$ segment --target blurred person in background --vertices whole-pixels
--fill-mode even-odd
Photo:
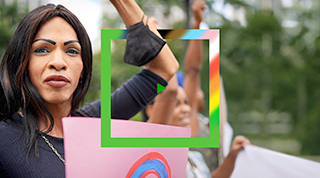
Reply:
[[[190,127],[192,132],[193,127],[191,126],[193,122],[197,122],[197,114],[196,109],[191,107],[189,104],[189,100],[187,96],[182,87],[178,86],[177,78],[173,77],[169,82],[166,90],[165,90],[156,97],[153,102],[146,107],[145,112],[148,118],[148,122],[155,123],[159,123],[171,125],[176,126],[186,127]],[[227,156],[223,161],[221,165],[215,170],[211,172],[205,162],[202,155],[196,151],[189,151],[188,156],[188,161],[187,166],[186,177],[190,178],[193,177],[203,177],[207,178],[212,177],[225,178],[230,177],[233,171],[236,158],[240,150],[243,149],[246,144],[250,144],[250,141],[246,138],[242,136],[237,136],[234,140],[231,147],[230,151]]]
[[[203,92],[201,88],[200,73],[202,67],[203,57],[203,45],[202,40],[190,40],[185,55],[184,62],[185,74],[179,71],[177,74],[178,80],[179,85],[183,88],[188,98],[188,102],[191,108],[193,108],[194,114],[197,119],[193,120],[181,120],[181,122],[192,122],[190,125],[192,129],[192,137],[209,137],[209,120],[206,116],[200,113],[204,110],[204,96]],[[216,148],[189,148],[192,150],[200,152],[204,158],[207,164],[211,171],[215,170],[224,158],[217,153],[222,151],[222,139],[220,139],[220,149]],[[192,29],[200,29],[200,24],[204,17],[204,13],[206,6],[205,1],[201,0],[194,0],[191,7],[193,14],[193,18]],[[223,127],[226,119],[225,108],[226,108],[222,81],[221,80],[220,87],[220,138],[224,137],[223,136]],[[156,19],[152,17],[148,20],[160,29]],[[170,124],[163,119],[160,121],[153,121],[157,123]],[[148,120],[144,113],[144,121]],[[171,90],[168,88],[165,90]]]
[[[157,123],[191,128],[191,137],[205,136],[209,136],[209,131],[207,123],[202,120],[199,116],[199,112],[203,110],[204,106],[203,101],[203,94],[200,85],[200,73],[202,62],[202,41],[198,40],[190,40],[187,50],[185,60],[185,76],[183,81],[181,77],[174,77],[170,80],[166,89],[155,98],[153,102],[146,107],[144,111],[144,120],[153,123]],[[210,171],[203,157],[205,157],[210,162],[217,162],[216,157],[211,156],[203,156],[197,151],[189,151],[186,177],[230,177],[234,168],[235,160],[239,151],[247,144],[250,144],[249,140],[242,136],[237,136],[233,142],[230,151],[225,159],[218,168],[217,164],[214,170]],[[197,0],[193,3],[192,7],[195,18],[194,27],[199,29],[199,25],[203,17],[203,12],[205,5],[205,1]],[[155,26],[159,27],[155,18],[150,18],[151,23]],[[179,83],[183,83],[183,88],[177,84]],[[177,75],[182,75],[178,73]]]

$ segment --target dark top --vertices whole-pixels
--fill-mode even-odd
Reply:
[[[118,119],[128,119],[135,115],[135,114],[141,110],[151,102],[157,94],[157,83],[162,84],[160,85],[166,86],[167,82],[159,76],[148,70],[142,69],[139,73],[134,76],[111,94],[111,118]],[[73,115],[75,116],[94,117],[101,117],[101,104],[100,99],[91,103],[85,105],[80,111],[76,111]]]
[[[63,163],[52,150],[40,135],[37,137],[39,146],[40,158],[36,159],[33,147],[30,151],[26,160],[26,150],[23,129],[21,122],[22,117],[16,112],[12,117],[13,118],[0,122],[0,177],[29,178],[35,178],[39,177],[50,178],[54,178],[65,177],[65,167]],[[156,88],[157,83],[166,86],[167,82],[157,75],[147,70],[144,69],[126,82],[111,95],[111,118],[117,118],[128,119],[148,104],[157,95]],[[73,113],[74,116],[100,117],[100,102],[99,100],[86,105],[79,111]],[[45,136],[64,159],[64,155],[63,138],[53,137],[45,134]]]

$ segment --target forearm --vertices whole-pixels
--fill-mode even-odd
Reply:
[[[242,150],[245,146],[246,145],[250,144],[250,141],[246,138],[243,136],[236,136],[232,144],[229,152],[227,156],[223,161],[221,165],[214,171],[211,174],[213,178],[228,178],[231,176],[234,169],[236,159],[240,150]]]
[[[166,89],[155,98],[155,101],[152,107],[153,107],[152,111],[153,111],[148,121],[148,122],[162,124],[170,125],[172,121],[172,117],[175,106],[176,97],[178,90],[178,84],[176,75],[174,75],[170,81],[169,81]]]
[[[228,155],[219,167],[211,173],[211,177],[214,178],[229,178],[231,176],[234,169],[235,162],[236,158],[237,157],[229,154]]]
[[[128,27],[136,23],[140,22],[144,14],[144,13],[136,3],[134,0],[110,0],[110,2],[114,5],[126,26],[127,27]],[[144,18],[144,23],[146,23],[146,18]]]
[[[159,53],[157,57],[153,60],[148,63],[144,66],[145,68],[150,70],[162,77],[164,80],[168,81],[175,75],[179,68],[179,64],[176,59],[171,50],[167,44],[165,44],[161,51]],[[162,38],[160,34],[158,32],[156,28],[153,24],[149,24],[148,22],[149,26],[149,29],[153,32],[158,36]]]
[[[191,136],[192,137],[197,137],[199,134],[200,127],[199,129],[198,111],[197,112],[196,107],[193,107],[191,110],[190,117],[191,121],[190,119]]]
[[[202,40],[190,40],[186,54],[185,59],[185,67],[186,73],[194,73],[198,75],[201,68],[202,60],[203,57]],[[193,24],[193,29],[198,29],[200,28],[200,24],[203,18],[203,16],[205,5],[205,1],[201,0],[194,0],[193,4],[192,5],[192,10],[194,19]]]
[[[188,48],[186,53],[185,60],[185,83],[184,88],[190,102],[190,105],[193,105],[195,101],[196,93],[197,90],[200,86],[200,72],[202,64],[203,59],[202,42],[201,40],[190,40]]]
[[[199,75],[199,73],[201,69],[203,58],[203,49],[202,40],[190,40],[189,43],[186,53],[185,58],[185,68],[186,74],[190,73],[194,73]]]
[[[200,25],[201,21],[199,21],[195,20],[193,23],[193,24],[192,28],[195,29],[200,29]]]
[[[178,71],[179,65],[167,44],[166,44],[159,53],[157,57],[144,66],[147,69],[155,73],[163,78],[164,80],[169,81],[173,75]],[[128,27],[136,23],[140,22],[142,18],[144,15],[144,13],[136,3],[134,0],[111,0],[111,1],[118,11],[126,26]],[[149,29],[159,37],[162,38],[155,27],[152,25],[148,23],[149,25]],[[147,18],[145,17],[143,21],[144,21],[145,24],[147,22]]]
[[[200,73],[202,62],[203,55],[202,52],[202,41],[200,40],[191,40],[189,43],[186,54],[185,59],[185,74],[184,89],[189,99],[189,102],[192,109],[191,116],[191,123],[192,137],[194,137],[198,135],[199,131],[199,125],[197,117],[198,109],[197,103],[198,104],[199,104],[196,99],[197,90],[199,90],[200,86]]]
[[[197,90],[200,86],[200,72],[202,64],[203,58],[203,47],[202,40],[190,40],[188,46],[185,57],[184,62],[185,60],[185,66],[184,64],[185,70],[185,85],[184,87],[187,95],[189,99],[191,105],[194,105],[196,93]],[[199,27],[201,20],[196,20],[200,18],[195,18],[195,20],[193,24],[193,28],[195,29],[199,29]],[[196,16],[196,14],[194,11],[194,16]]]

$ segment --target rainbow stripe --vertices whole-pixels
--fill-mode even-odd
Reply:
[[[217,30],[218,31],[213,31],[211,35],[212,35],[209,41],[210,45],[209,46],[209,64],[210,62],[209,71],[209,108],[210,128],[210,135],[211,133],[219,135],[219,115],[220,117],[219,110],[219,85],[220,71],[219,73],[220,67],[220,44],[219,31]]]
[[[149,175],[154,175],[158,177],[156,178],[171,178],[171,170],[169,165],[165,158],[160,153],[156,152],[150,152],[142,157],[137,161],[136,161],[130,169],[126,177],[127,178],[144,178],[148,176]]]

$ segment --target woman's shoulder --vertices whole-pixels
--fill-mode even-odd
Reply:
[[[11,117],[13,118],[7,118],[7,119],[0,122],[0,145],[7,144],[8,144],[8,142],[13,140],[20,136],[23,131],[23,127],[22,127],[21,123],[19,123],[17,119],[18,119],[16,115],[15,114]]]
[[[22,132],[23,134],[23,127],[17,122],[12,118],[11,118],[0,122],[0,164],[3,164],[5,163],[12,162],[16,160],[20,159],[21,156],[20,151],[23,150],[24,143],[22,139],[24,138]],[[0,166],[0,173],[1,171],[1,165]],[[1,178],[1,173],[0,175]]]
[[[88,103],[83,107],[79,110],[73,112],[72,115],[73,116],[90,117],[101,117],[101,102],[100,100],[96,100],[96,101],[89,103]]]
[[[14,123],[13,123],[12,119],[7,119],[0,122],[0,134],[1,138],[3,138],[2,136],[7,133],[10,132],[13,127],[12,127]]]

